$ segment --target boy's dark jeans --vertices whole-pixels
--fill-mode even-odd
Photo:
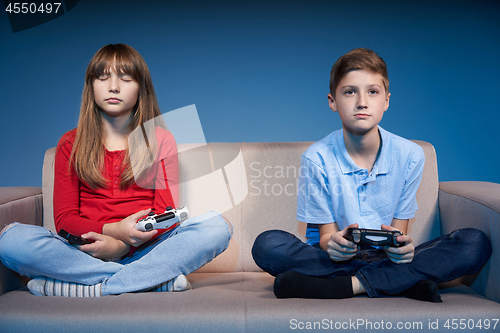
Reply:
[[[321,277],[344,276],[356,276],[362,284],[370,297],[385,297],[398,294],[406,290],[423,280],[431,280],[437,283],[447,282],[467,274],[477,273],[485,264],[491,256],[492,250],[491,242],[481,230],[471,228],[457,230],[453,232],[422,244],[416,247],[414,257],[411,263],[405,264],[396,264],[390,261],[383,250],[379,250],[363,245],[357,255],[349,261],[338,263],[331,260],[326,252],[316,246],[309,246],[288,232],[277,230],[271,230],[264,232],[257,237],[252,249],[252,253],[254,260],[259,267],[274,276],[289,271],[293,271],[307,275]]]

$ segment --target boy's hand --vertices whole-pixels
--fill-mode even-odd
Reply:
[[[401,243],[405,243],[405,245],[401,247],[394,247],[384,246],[384,250],[388,256],[391,261],[397,264],[409,263],[413,260],[415,248],[411,237],[407,235],[397,236],[397,241]],[[397,229],[386,225],[382,225],[380,229],[387,231],[396,231]]]
[[[346,228],[340,231],[331,234],[330,238],[327,244],[327,252],[331,260],[336,262],[340,262],[348,260],[355,256],[359,250],[356,244],[344,238],[347,232],[347,228],[359,228],[358,224],[351,224]]]
[[[80,250],[87,253],[92,256],[96,258],[103,259],[111,259],[120,257],[130,252],[130,247],[122,241],[116,239],[112,237],[97,233],[93,232],[89,232],[80,236],[84,239],[95,241],[93,243],[76,246]]]
[[[158,231],[154,230],[147,232],[140,231],[135,228],[137,221],[148,214],[152,209],[146,209],[148,210],[143,210],[131,215],[124,219],[118,222],[105,224],[103,228],[103,234],[110,236],[114,238],[122,241],[131,246],[138,247],[142,245],[151,239]]]

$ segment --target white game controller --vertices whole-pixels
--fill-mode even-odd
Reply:
[[[136,229],[142,231],[149,231],[157,229],[167,229],[173,226],[178,223],[182,222],[188,218],[188,209],[185,207],[181,207],[177,209],[173,209],[172,207],[167,207],[166,212],[159,214],[155,214],[154,212],[150,212],[146,218],[139,220],[135,226]]]

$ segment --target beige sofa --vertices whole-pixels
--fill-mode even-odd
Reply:
[[[416,141],[425,150],[426,160],[423,179],[418,194],[419,209],[410,226],[410,234],[417,244],[461,227],[475,227],[484,231],[493,241],[493,255],[479,275],[460,280],[467,285],[452,283],[440,291],[443,303],[427,303],[400,297],[373,299],[363,296],[342,300],[276,299],[272,293],[273,278],[255,265],[251,256],[251,248],[257,235],[263,231],[275,228],[287,230],[303,238],[306,226],[295,219],[297,180],[301,155],[311,143],[213,143],[203,147],[184,147],[180,156],[182,180],[181,199],[193,216],[211,208],[219,209],[234,224],[234,234],[229,248],[212,262],[188,277],[194,290],[180,293],[134,293],[93,299],[33,296],[25,288],[26,281],[0,264],[0,332],[243,332],[320,331],[325,330],[366,332],[377,331],[454,331],[461,328],[467,331],[500,331],[500,217],[500,184],[476,182],[438,182],[435,150],[429,143]],[[43,188],[15,187],[0,188],[0,226],[16,221],[54,228],[52,213],[53,160],[54,148],[46,152],[43,175]]]

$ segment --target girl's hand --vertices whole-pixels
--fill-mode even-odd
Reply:
[[[397,241],[401,243],[405,243],[405,245],[401,247],[394,247],[384,246],[384,250],[392,262],[398,264],[410,263],[413,260],[415,248],[411,237],[407,235],[397,236]],[[387,231],[396,231],[397,229],[386,225],[382,225],[380,229]]]
[[[336,262],[340,262],[348,260],[355,256],[359,250],[356,244],[344,238],[347,232],[347,228],[358,228],[358,224],[351,224],[346,228],[340,231],[332,233],[327,244],[327,252],[331,260]]]
[[[138,247],[142,245],[151,239],[158,231],[154,230],[147,232],[140,231],[134,228],[137,221],[148,214],[152,209],[146,209],[148,210],[143,210],[131,215],[124,219],[118,222],[105,224],[103,228],[103,234],[110,236],[114,238],[122,241],[129,245],[134,247]]]
[[[130,247],[125,243],[112,237],[106,235],[100,234],[93,232],[89,232],[81,236],[81,238],[93,241],[92,243],[76,246],[80,250],[87,253],[92,256],[96,258],[103,259],[111,259],[120,257],[129,253]]]

